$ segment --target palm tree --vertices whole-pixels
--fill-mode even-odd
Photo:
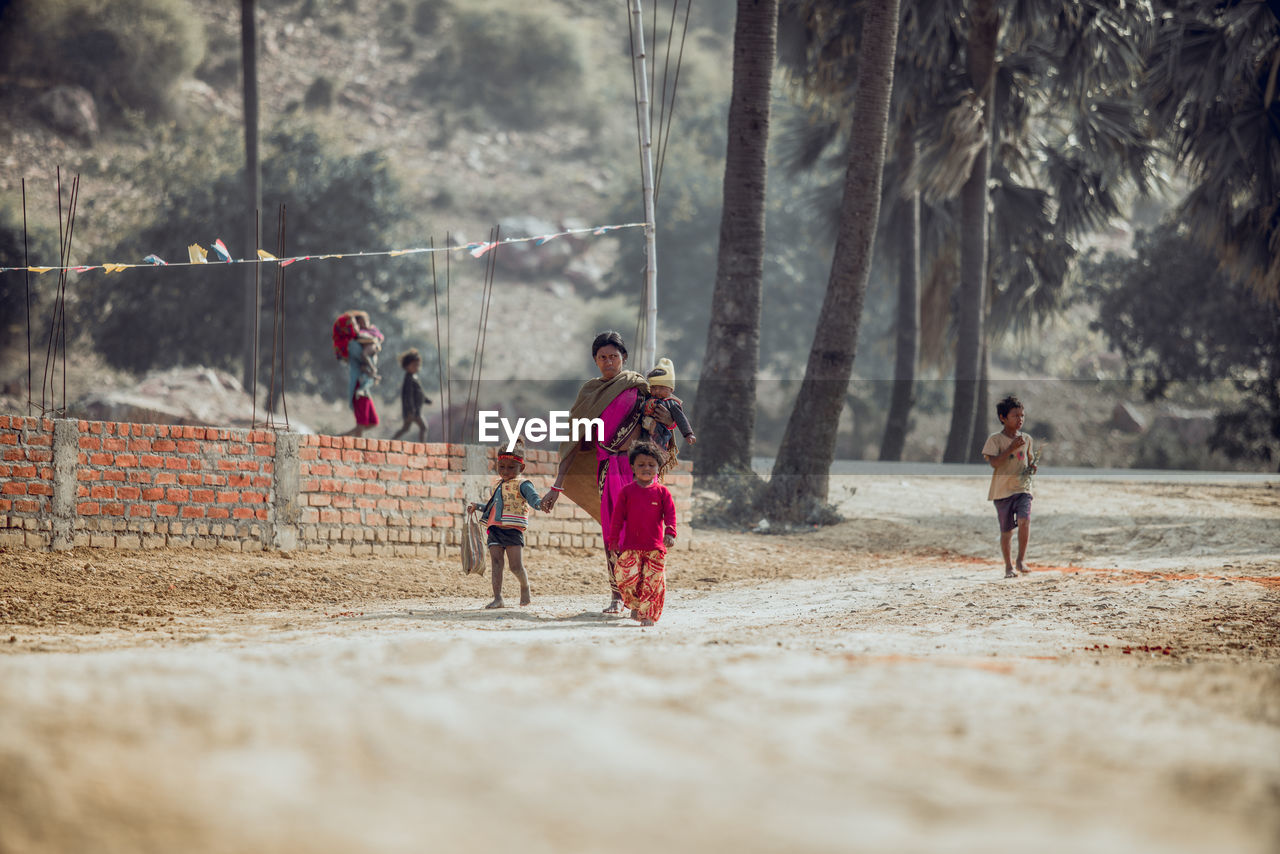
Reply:
[[[1146,90],[1156,127],[1166,136],[1176,163],[1187,169],[1193,187],[1178,209],[1196,237],[1217,253],[1226,270],[1265,297],[1280,302],[1280,6],[1266,0],[1241,0],[1209,4],[1192,0],[1161,0],[1160,28],[1149,52]]]
[[[954,387],[951,423],[943,462],[960,462],[965,459],[971,444],[980,368],[988,255],[987,223],[990,164],[990,125],[993,115],[989,102],[994,90],[997,42],[1000,19],[995,0],[972,0],[969,7],[969,27],[967,49],[967,67],[971,89],[964,109],[971,110],[969,120],[977,124],[978,137],[972,146],[973,156],[961,194],[960,279],[957,291],[957,334]]]
[[[697,470],[700,476],[731,471],[750,472],[755,415],[765,232],[765,200],[772,75],[775,62],[777,31],[777,0],[739,0],[734,39],[733,91],[730,106],[717,271],[705,355],[698,388],[698,402],[703,440],[699,448]]]
[[[827,498],[830,466],[834,458],[836,429],[852,369],[878,217],[899,20],[899,0],[871,0],[862,5],[861,39],[858,53],[854,103],[839,227],[831,272],[800,391],[787,425],[763,500],[763,509],[770,518],[797,523],[809,517]]]

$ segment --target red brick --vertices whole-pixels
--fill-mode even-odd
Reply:
[[[103,480],[107,481],[122,482],[125,480],[125,472],[113,468],[103,472]]]
[[[320,511],[320,519],[321,523],[339,523],[341,520],[341,513],[338,511],[329,509]]]
[[[233,471],[237,469],[237,465],[236,461],[226,460],[216,460],[216,468],[225,471]]]
[[[23,495],[27,494],[27,487],[26,483],[10,481],[0,485],[0,494],[13,495]]]
[[[176,443],[170,439],[157,439],[152,442],[152,450],[158,452],[167,453],[176,450]]]
[[[111,438],[106,438],[102,440],[102,449],[112,451],[122,451],[127,450],[127,440],[119,438],[113,437]]]
[[[274,455],[274,445],[262,443],[262,444],[254,444],[254,453],[258,456],[265,456],[269,457]]]
[[[141,504],[135,504],[130,506],[129,511],[129,517],[149,517],[152,513],[152,509],[149,505]]]
[[[352,510],[350,511],[342,511],[341,515],[342,523],[345,524],[361,524],[361,512]]]
[[[184,518],[204,518],[205,514],[205,510],[203,507],[187,505],[183,507],[180,515]]]
[[[41,503],[37,501],[14,499],[12,507],[13,511],[18,512],[25,512],[29,513],[40,512],[41,508]]]
[[[141,438],[131,438],[128,442],[128,451],[136,453],[144,453],[153,450],[149,440]]]
[[[115,486],[101,485],[94,485],[90,490],[90,497],[96,499],[112,499],[116,497]]]
[[[236,443],[227,445],[226,453],[230,455],[244,455],[248,454],[250,449],[248,445]]]
[[[450,528],[454,526],[454,517],[450,516],[434,516],[430,518],[432,527]]]
[[[375,482],[366,482],[363,486],[363,494],[368,495],[386,495],[386,489],[381,483]]]
[[[133,471],[129,473],[128,479],[130,483],[150,484],[152,479],[151,477],[151,473],[147,471]]]
[[[190,459],[188,462],[188,466],[190,470],[202,470],[204,467],[204,462],[199,459]]]
[[[172,470],[188,470],[188,460],[184,458],[175,458],[171,457],[165,459],[164,468]]]
[[[214,503],[216,500],[216,494],[213,490],[203,489],[191,490],[191,500],[200,503]]]
[[[260,508],[255,511],[254,517],[259,520],[266,520],[268,517],[268,512],[266,508]]]
[[[78,515],[87,516],[98,515],[101,509],[99,504],[94,502],[81,502],[76,505],[76,511]]]
[[[232,509],[231,513],[233,518],[238,519],[244,519],[251,518],[254,516],[254,512],[253,508],[237,507]]]
[[[146,468],[158,468],[163,466],[164,458],[160,456],[152,454],[143,454],[139,456],[139,466]]]
[[[112,516],[123,516],[125,511],[124,504],[103,504],[102,509],[104,514]]]
[[[230,513],[228,509],[223,507],[212,507],[207,509],[207,518],[214,519],[227,519],[230,517]]]
[[[307,502],[309,506],[330,506],[332,503],[332,496],[325,494],[312,494],[308,496]]]
[[[184,440],[175,442],[175,449],[176,453],[191,454],[199,453],[200,447],[198,443]]]
[[[263,493],[245,491],[247,492],[242,493],[242,499],[244,503],[248,504],[265,503],[266,499],[266,495]]]
[[[165,489],[153,487],[143,490],[142,489],[141,498],[146,501],[160,501],[164,496]]]
[[[37,475],[37,467],[33,465],[16,465],[12,467],[12,476],[23,478],[35,478]]]
[[[232,491],[230,492],[219,492],[217,495],[217,500],[219,504],[228,503],[238,503],[240,496],[239,492]]]
[[[190,498],[188,489],[182,489],[172,488],[167,490],[166,497],[168,501],[176,503],[186,503]]]
[[[141,490],[135,486],[121,486],[116,489],[116,497],[122,500],[138,500],[141,496]]]
[[[53,492],[53,488],[51,484],[40,482],[28,484],[27,491],[29,495],[39,495],[52,496]]]
[[[154,482],[159,485],[172,485],[177,483],[177,476],[174,474],[166,472],[160,472],[155,475]]]
[[[189,473],[177,474],[177,481],[180,485],[187,486],[196,486],[200,485],[202,481],[202,476],[199,474]]]
[[[155,510],[156,515],[166,517],[178,515],[178,507],[173,504],[165,504],[157,504]]]
[[[102,434],[104,426],[103,422],[89,422],[88,427],[88,431],[93,434]]]
[[[272,478],[268,477],[254,477],[252,480],[252,486],[259,489],[266,489],[270,487],[272,483]]]
[[[36,462],[52,462],[52,454],[51,450],[42,449],[29,446],[26,452],[26,458],[31,461]]]
[[[9,499],[0,499],[0,512],[6,512],[10,510],[12,506],[13,502]]]
[[[78,440],[78,447],[83,450],[101,450],[102,444],[101,439],[91,436],[81,435]]]
[[[15,446],[14,448],[7,450],[3,453],[3,459],[6,461],[18,461],[25,460],[26,455],[24,450]]]
[[[10,416],[0,415],[0,429],[5,429],[9,428],[10,424]]]
[[[115,463],[117,467],[136,467],[138,464],[138,459],[136,455],[131,453],[117,453]]]
[[[364,457],[364,461],[370,464],[377,465],[385,464],[387,455],[382,452],[365,452]]]
[[[374,509],[377,505],[374,499],[365,498],[361,497],[354,500],[355,507],[368,510]]]

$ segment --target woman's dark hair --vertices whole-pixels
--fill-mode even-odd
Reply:
[[[650,443],[646,442],[639,442],[634,444],[628,454],[628,459],[630,463],[634,463],[639,456],[648,456],[652,458],[661,466],[664,460],[656,447]]]
[[[998,402],[996,406],[998,417],[1002,419],[1008,416],[1011,411],[1016,408],[1024,408],[1021,402],[1015,395],[1009,395]]]
[[[608,330],[598,334],[593,341],[592,348],[592,357],[594,359],[600,349],[606,346],[612,346],[618,349],[625,358],[629,355],[620,333],[613,330]]]

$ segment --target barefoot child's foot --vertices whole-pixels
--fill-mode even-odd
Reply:
[[[1026,566],[1023,561],[1018,561],[1016,568],[1017,572],[1022,575],[1029,574],[1029,570]]]
[[[609,604],[602,612],[603,614],[610,615],[619,615],[623,613],[624,608],[621,599],[613,599]]]
[[[640,626],[645,627],[649,627],[655,625],[655,621],[649,618],[645,618],[640,620]]]
[[[500,596],[493,598],[495,599],[483,607],[486,609],[500,609],[504,607],[504,601]]]
[[[1004,577],[1007,579],[1010,578],[1014,578],[1018,577],[1016,573],[1012,566],[1006,566]]]

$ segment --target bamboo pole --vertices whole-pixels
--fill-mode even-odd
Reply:
[[[644,203],[646,254],[644,304],[645,327],[644,338],[636,363],[641,372],[647,372],[656,362],[657,304],[657,276],[654,183],[652,148],[652,118],[649,106],[650,94],[647,72],[641,0],[631,0],[631,13],[636,37],[633,64],[639,91],[639,100],[642,185]]]

